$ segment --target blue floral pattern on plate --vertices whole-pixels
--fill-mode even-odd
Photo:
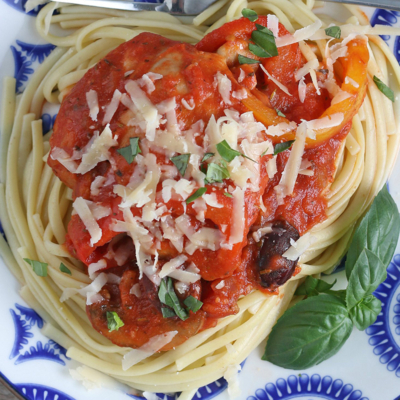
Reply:
[[[18,384],[13,387],[28,400],[76,400],[68,395],[60,391],[50,387],[36,384]]]
[[[281,378],[277,380],[275,384],[271,383],[266,384],[264,389],[257,389],[254,396],[247,397],[247,400],[277,400],[300,399],[314,400],[314,399],[337,400],[368,400],[368,398],[362,396],[361,390],[355,390],[351,384],[344,384],[340,378],[335,380],[330,376],[321,377],[319,374],[315,374],[310,377],[306,374],[299,374],[299,376],[292,375],[285,379]]]
[[[388,276],[385,282],[380,285],[375,293],[376,297],[382,302],[382,310],[375,323],[366,329],[367,335],[371,336],[369,340],[369,344],[374,347],[373,353],[378,356],[381,363],[387,365],[387,370],[395,372],[396,376],[400,377],[400,254],[394,256],[392,263],[388,266]]]
[[[15,303],[15,306],[19,313],[13,309],[9,309],[14,322],[15,330],[15,337],[14,344],[9,357],[11,359],[15,358],[15,365],[25,362],[38,359],[42,359],[56,362],[65,366],[65,362],[62,357],[68,359],[66,356],[66,349],[49,339],[44,345],[40,340],[33,344],[29,341],[35,336],[31,329],[36,325],[40,330],[43,326],[43,319],[33,310]]]

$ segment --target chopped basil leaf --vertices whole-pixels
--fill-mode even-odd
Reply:
[[[282,113],[279,109],[275,109],[275,111],[276,111],[278,116],[285,117],[286,117],[286,115]]]
[[[223,141],[217,144],[216,147],[218,152],[225,161],[230,162],[236,157],[238,156],[242,156],[254,162],[256,162],[257,161],[253,160],[245,155],[231,148],[227,141],[223,139]]]
[[[296,140],[291,140],[286,142],[280,143],[275,145],[274,150],[274,156],[290,148],[295,141]]]
[[[275,38],[272,33],[273,32],[268,33],[261,31],[255,30],[254,32],[253,30],[251,37],[255,44],[262,48],[268,55],[265,57],[273,57],[278,55],[278,50],[275,42]]]
[[[222,158],[228,162],[230,162],[236,157],[241,155],[241,153],[231,148],[227,141],[223,139],[223,141],[217,144],[216,147],[218,152],[221,156]]]
[[[32,266],[33,270],[36,274],[37,275],[41,277],[46,277],[47,275],[47,268],[48,264],[47,263],[43,263],[39,261],[35,260],[27,259],[29,258],[24,258],[24,262],[25,261]]]
[[[205,154],[202,159],[201,162],[203,162],[212,157],[216,154],[215,153],[211,153],[212,152],[208,153],[205,153]]]
[[[267,147],[265,151],[259,156],[262,157],[266,154],[269,149],[269,147]]]
[[[260,63],[260,61],[250,58],[240,55],[238,55],[238,60],[239,64],[253,64]]]
[[[341,35],[341,28],[337,26],[333,26],[325,29],[325,31],[326,35],[337,39],[340,39]]]
[[[176,316],[175,312],[171,309],[167,307],[162,307],[161,310],[163,317],[166,318],[174,317]]]
[[[186,199],[186,203],[188,204],[194,201],[198,198],[202,196],[207,190],[207,188],[203,187],[195,191],[190,197]]]
[[[172,308],[175,312],[178,317],[182,320],[186,320],[188,318],[188,314],[186,310],[182,307],[173,287],[173,283],[171,278],[167,277],[167,289],[168,291],[165,296],[166,303],[165,304]]]
[[[247,18],[248,19],[252,22],[256,21],[258,19],[258,15],[255,11],[250,9],[244,8],[243,10],[242,8],[242,13],[243,17]]]
[[[383,82],[376,76],[374,76],[373,79],[374,82],[380,91],[388,98],[393,102],[395,101],[393,91]]]
[[[267,58],[271,57],[268,53],[259,46],[255,44],[251,43],[249,43],[249,48],[250,52],[259,57],[263,58]]]
[[[184,303],[187,308],[188,309],[195,313],[202,307],[203,304],[204,303],[190,295],[184,301]]]
[[[256,29],[261,32],[264,32],[265,33],[273,36],[273,32],[271,30],[264,26],[259,24],[256,24]]]
[[[182,154],[171,158],[171,160],[177,168],[181,175],[184,176],[185,173],[187,168],[190,156],[190,154]]]
[[[109,331],[110,332],[120,330],[118,329],[124,326],[124,324],[123,322],[115,311],[111,312],[107,311],[106,315],[107,319],[107,323]]]
[[[130,138],[130,143],[128,146],[118,149],[117,150],[118,153],[124,157],[129,164],[131,164],[136,156],[137,154],[141,153],[141,149],[139,147],[139,138],[137,137],[133,137],[135,138]]]
[[[224,194],[226,197],[233,198],[233,195],[227,192],[224,192]]]
[[[208,166],[207,172],[206,175],[206,179],[208,183],[222,182],[225,179],[230,177],[230,175],[225,162],[221,162],[221,164],[211,163]]]
[[[165,296],[167,292],[167,287],[165,279],[161,280],[158,293],[158,296],[161,303],[166,304]]]
[[[65,264],[61,263],[59,268],[61,272],[71,275],[72,275],[71,270],[70,272],[69,268],[66,267]]]

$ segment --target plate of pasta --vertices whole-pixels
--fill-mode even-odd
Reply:
[[[400,164],[396,161],[400,145],[400,13],[310,0],[217,1],[195,18],[181,18],[159,12],[129,12],[52,2],[4,0],[0,5],[3,39],[0,46],[2,83],[0,171],[1,271],[1,320],[0,376],[20,398],[31,400],[48,399],[224,399],[270,400],[289,399],[396,400],[400,394],[400,257],[398,243],[400,228]]]

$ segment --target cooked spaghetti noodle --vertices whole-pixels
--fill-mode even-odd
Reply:
[[[43,102],[59,103],[87,71],[118,46],[143,32],[152,32],[173,40],[195,44],[206,34],[239,17],[244,7],[253,9],[260,15],[274,14],[290,33],[321,19],[324,28],[332,24],[341,25],[327,16],[314,14],[315,2],[311,0],[270,0],[266,1],[220,0],[188,24],[170,15],[150,12],[133,13],[76,6],[60,6],[50,3],[40,11],[36,23],[38,31],[43,38],[57,47],[35,72],[21,96],[15,95],[15,79],[9,78],[5,81],[1,122],[2,143],[1,154],[0,216],[8,243],[0,236],[1,252],[8,267],[22,285],[21,297],[47,321],[43,333],[67,349],[67,355],[85,366],[105,374],[137,390],[151,392],[182,392],[180,399],[191,399],[198,388],[210,383],[232,371],[266,338],[277,319],[289,305],[299,281],[306,276],[332,271],[344,255],[356,224],[386,181],[394,164],[400,143],[399,101],[391,103],[371,81],[376,76],[391,86],[397,96],[399,92],[400,69],[395,58],[378,34],[400,34],[400,28],[370,27],[363,13],[353,6],[342,6],[350,14],[346,25],[342,27],[343,31],[367,35],[369,54],[367,94],[359,111],[352,120],[352,126],[339,157],[334,181],[327,192],[327,219],[310,229],[315,241],[299,260],[300,272],[279,289],[280,296],[255,291],[238,300],[239,313],[219,320],[216,326],[198,333],[173,350],[155,354],[126,370],[121,369],[123,357],[130,349],[116,346],[92,328],[85,311],[85,298],[77,293],[62,303],[60,299],[65,288],[78,289],[93,282],[85,272],[83,264],[72,256],[63,246],[72,209],[72,191],[57,178],[48,164],[50,131],[43,136],[41,118]],[[311,61],[318,52],[324,60],[327,39],[316,39],[314,48],[302,40],[299,47],[307,61]],[[43,278],[35,274],[24,258],[43,261],[48,264],[48,278]],[[70,34],[57,36],[49,31],[57,23],[64,30],[75,30]],[[59,270],[60,263],[64,263],[73,274],[69,276]],[[56,7],[60,13],[52,15]],[[84,368],[81,373],[91,375]]]

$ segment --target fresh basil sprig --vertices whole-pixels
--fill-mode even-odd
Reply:
[[[132,163],[137,154],[141,153],[141,150],[139,146],[139,138],[137,137],[133,137],[135,138],[130,138],[130,143],[128,146],[118,149],[117,148],[117,152],[125,158],[129,165]]]
[[[31,265],[33,269],[33,270],[36,274],[37,275],[41,277],[46,277],[47,275],[47,270],[48,264],[36,260],[32,260],[27,258],[24,258],[24,261]]]
[[[353,326],[362,331],[375,322],[381,310],[381,302],[372,294],[386,278],[386,269],[392,259],[397,243],[400,231],[400,215],[395,202],[384,185],[356,230],[348,251],[345,267],[349,283],[347,289],[337,291],[331,290],[332,286],[321,281],[310,277],[297,289],[296,294],[308,295],[307,299],[296,304],[284,313],[272,330],[268,340],[263,359],[285,368],[298,369],[304,369],[320,363],[332,356],[339,350],[350,335]]]
[[[393,90],[391,89],[383,82],[376,76],[374,76],[373,79],[374,82],[380,91],[388,98],[393,102],[395,101],[394,94]]]
[[[207,168],[205,182],[208,184],[216,183],[220,183],[225,179],[229,178],[230,176],[229,170],[227,169],[227,165],[225,161],[221,160],[219,164],[215,163],[210,163]]]
[[[273,33],[267,28],[261,25],[256,24],[257,29],[252,32],[251,38],[254,42],[257,45],[265,51],[267,55],[263,57],[268,58],[273,57],[278,55],[278,51]],[[250,50],[250,45],[249,48]]]
[[[298,303],[285,312],[280,318],[272,330],[262,359],[282,367],[296,370],[309,368],[327,359],[336,354],[350,335],[353,325],[344,302],[332,295],[325,295],[316,297],[311,297]]]
[[[275,111],[276,111],[278,116],[285,117],[286,117],[286,115],[282,113],[279,109],[275,109]]]
[[[184,176],[187,168],[190,157],[190,153],[186,154],[182,154],[177,156],[172,157],[171,160],[177,168],[181,175]]]
[[[195,313],[202,307],[203,304],[204,303],[190,295],[183,301],[188,310],[189,310]]]
[[[205,153],[201,161],[201,162],[205,162],[208,159],[214,156],[215,154],[216,153],[209,152],[207,153]]]

